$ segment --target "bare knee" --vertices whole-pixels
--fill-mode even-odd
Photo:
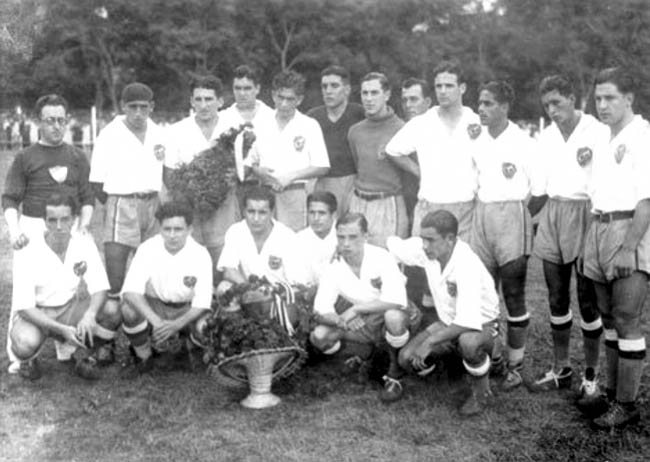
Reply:
[[[116,299],[109,298],[101,309],[97,315],[97,322],[102,326],[111,330],[117,329],[122,322],[122,315],[121,302]]]
[[[46,337],[43,331],[36,326],[23,320],[20,320],[14,324],[10,334],[12,345],[12,350],[16,357],[23,360],[29,358],[35,354],[44,342]]]
[[[491,349],[488,341],[482,332],[465,332],[459,336],[458,343],[462,358],[470,364],[474,364],[479,362],[483,359],[485,352],[490,351]]]
[[[387,331],[394,335],[397,334],[403,334],[406,329],[408,318],[407,314],[404,311],[396,309],[389,309],[384,314],[384,321]]]
[[[335,329],[322,325],[317,325],[310,334],[310,341],[314,347],[321,351],[325,351],[333,347],[338,340],[340,340],[340,336]]]
[[[121,318],[124,324],[128,326],[134,326],[142,322],[144,319],[138,311],[137,311],[125,300],[120,307]]]

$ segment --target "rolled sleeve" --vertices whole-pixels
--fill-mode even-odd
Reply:
[[[324,273],[321,278],[314,303],[314,311],[319,314],[323,315],[330,314],[336,314],[334,305],[339,295],[339,291],[337,281],[337,271],[335,265],[330,265]]]
[[[309,119],[310,139],[310,149],[309,153],[311,166],[316,167],[330,167],[329,158],[323,135],[322,130],[318,122],[312,119]]]
[[[88,269],[84,278],[87,284],[89,293],[93,294],[104,291],[108,291],[110,287],[106,272],[97,248],[92,238],[83,236],[85,249],[84,253],[87,255],[88,261]]]
[[[406,123],[392,138],[385,147],[386,154],[396,157],[407,156],[418,150],[414,142],[417,139],[413,129],[414,124],[418,122],[417,119]]]

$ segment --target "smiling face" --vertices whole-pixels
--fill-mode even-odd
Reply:
[[[191,231],[191,227],[187,225],[184,217],[172,217],[163,219],[160,225],[160,231],[164,244],[166,250],[171,254],[175,254],[181,250],[185,245],[188,237]]]
[[[63,143],[63,140],[67,127],[68,120],[65,108],[61,105],[45,105],[41,110],[39,123],[40,137],[40,142],[43,144],[53,146],[57,146]]]
[[[633,114],[632,105],[634,96],[630,93],[622,93],[614,83],[606,82],[595,86],[595,98],[596,108],[600,121],[611,127],[619,125],[627,118]]]
[[[361,100],[365,113],[367,117],[379,116],[385,113],[387,109],[387,104],[390,98],[391,94],[390,90],[384,90],[379,79],[372,79],[361,83]]]
[[[441,108],[449,108],[462,105],[462,97],[466,89],[466,84],[458,82],[458,75],[447,72],[441,72],[435,76],[434,85],[437,102]]]
[[[223,99],[217,96],[214,89],[199,88],[195,88],[190,99],[190,103],[196,114],[196,119],[204,122],[208,122],[216,119],[219,110],[223,103]]]
[[[327,108],[336,108],[347,102],[350,92],[350,85],[343,81],[342,77],[333,74],[323,76],[321,80],[321,88],[324,104]]]

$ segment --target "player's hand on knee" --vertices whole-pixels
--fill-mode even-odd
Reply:
[[[346,323],[347,328],[352,331],[355,331],[360,329],[364,327],[365,324],[362,318],[358,317],[355,317]]]
[[[162,320],[159,324],[153,326],[152,335],[152,339],[154,344],[161,343],[165,341],[177,333],[181,329],[177,325],[175,321]]]
[[[86,349],[85,345],[77,336],[77,329],[72,326],[62,325],[60,328],[59,333],[63,340],[76,346],[82,348]]]
[[[84,315],[77,325],[76,331],[78,340],[85,345],[93,346],[93,333],[97,325],[94,315]]]

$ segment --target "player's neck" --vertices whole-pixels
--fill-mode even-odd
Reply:
[[[218,122],[218,115],[215,114],[215,116],[211,118],[206,120],[202,120],[195,117],[195,121],[198,126],[201,130],[204,136],[208,140],[210,140],[212,134]]]
[[[558,128],[563,137],[565,141],[569,138],[577,126],[581,118],[581,112],[576,110],[573,114],[573,116],[562,124],[558,124]]]
[[[236,104],[236,108],[240,114],[243,119],[247,122],[251,122],[255,116],[257,112],[257,100],[251,104],[246,105]]]
[[[463,108],[462,103],[452,105],[443,107],[441,106],[438,107],[438,114],[440,118],[446,121],[457,121],[461,117],[463,112]]]
[[[491,136],[492,138],[496,139],[499,135],[505,131],[508,125],[508,119],[506,118],[490,126],[488,126],[488,132]]]
[[[44,236],[45,241],[49,248],[58,256],[61,261],[64,261],[66,255],[70,240],[70,235],[65,239],[58,238],[58,239],[53,238],[52,234],[46,233]]]
[[[630,123],[631,123],[634,118],[635,114],[630,111],[622,118],[617,122],[611,125],[610,124],[611,138],[612,139],[615,137]]]
[[[348,101],[344,100],[341,104],[332,107],[330,106],[326,106],[326,110],[328,117],[331,122],[335,122],[339,120],[344,113],[348,105]]]

